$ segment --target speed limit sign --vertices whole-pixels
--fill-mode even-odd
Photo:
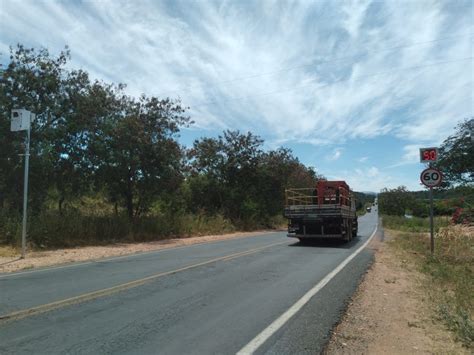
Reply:
[[[423,170],[420,176],[420,179],[423,184],[428,187],[435,187],[440,185],[442,181],[442,175],[440,171],[436,169],[432,168],[426,168],[428,169]]]

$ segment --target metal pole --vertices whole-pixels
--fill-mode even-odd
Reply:
[[[27,220],[27,209],[28,187],[28,178],[29,166],[30,144],[30,128],[28,128],[27,133],[26,147],[25,156],[24,182],[23,210],[22,233],[22,245],[21,258],[24,259],[26,255],[26,242]]]
[[[430,194],[429,192],[430,198],[430,248],[431,254],[433,257],[434,251],[434,232],[433,213],[433,189],[434,188],[430,187]]]

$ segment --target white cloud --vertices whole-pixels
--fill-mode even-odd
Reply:
[[[30,46],[48,46],[54,53],[69,43],[73,58],[72,66],[85,68],[95,77],[111,81],[128,83],[128,93],[137,95],[142,93],[183,98],[183,102],[191,107],[190,114],[196,122],[196,127],[219,130],[226,128],[256,131],[271,142],[286,143],[293,142],[342,146],[346,141],[389,135],[401,138],[408,146],[439,141],[451,133],[456,123],[473,113],[473,60],[464,59],[472,56],[472,2],[467,0],[454,2],[429,0],[396,2],[360,1],[343,2],[321,1],[300,1],[294,2],[265,0],[250,2],[175,1],[170,3],[143,0],[138,2],[118,1],[90,1],[82,2],[2,0],[0,8],[1,37],[0,50],[20,41]],[[414,156],[411,147],[400,161],[404,163],[412,162]],[[342,154],[339,147],[329,159],[338,160]]]
[[[419,149],[423,147],[427,147],[436,146],[436,144],[423,144],[419,143],[421,144],[409,144],[404,146],[403,149],[403,154],[399,162],[398,162],[387,167],[388,168],[394,168],[406,165],[412,165],[416,164],[420,162],[420,158]]]
[[[340,172],[336,175],[329,175],[328,178],[338,180],[345,180],[353,190],[358,191],[367,191],[378,192],[384,187],[388,186],[390,187],[395,184],[394,179],[390,175],[380,172],[376,167],[372,167],[369,169],[361,169],[357,168],[352,171],[344,170]]]
[[[356,160],[361,163],[365,163],[368,159],[368,157],[366,156],[362,157],[361,157]]]
[[[357,37],[359,33],[360,28],[362,24],[368,7],[371,1],[363,0],[365,1],[355,0],[344,2],[342,7],[344,15],[343,26],[352,37]]]
[[[326,160],[330,161],[334,161],[339,159],[341,157],[343,148],[335,148],[332,153],[332,154],[326,157]]]
[[[403,160],[406,162],[411,163],[415,163],[419,162],[419,157],[420,157],[419,153],[419,149],[421,148],[419,144],[410,144],[403,147],[404,153]]]
[[[419,175],[422,168],[420,167],[411,171],[406,171],[405,169],[393,170],[388,170],[385,168],[380,168],[372,165],[370,168],[365,168],[343,169],[336,172],[326,173],[327,178],[331,180],[345,180],[354,191],[363,191],[380,192],[381,189],[386,188],[395,188],[402,185],[411,190],[423,190],[419,180]]]
[[[367,176],[371,178],[373,178],[379,175],[379,169],[373,166],[367,170]]]

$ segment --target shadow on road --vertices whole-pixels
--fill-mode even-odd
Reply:
[[[298,241],[294,243],[288,246],[295,247],[318,247],[333,248],[346,249],[350,249],[354,246],[360,243],[362,237],[355,237],[351,242],[347,242],[342,240],[334,239],[318,239],[302,241]]]

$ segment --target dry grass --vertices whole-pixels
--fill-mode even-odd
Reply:
[[[463,226],[447,226],[439,229],[435,236],[435,254],[431,256],[429,250],[429,233],[417,233],[397,232],[398,236],[392,244],[399,249],[401,257],[406,257],[407,252],[411,255],[421,271],[430,276],[424,286],[426,292],[437,311],[439,319],[450,329],[454,331],[460,341],[470,349],[474,348],[474,264],[474,228]]]
[[[445,259],[457,263],[465,263],[468,265],[474,265],[474,226],[471,227],[458,225],[440,229],[436,236],[436,254]]]
[[[11,246],[7,245],[1,246],[0,244],[0,257],[5,257],[9,258],[12,257],[16,257],[19,255],[19,251],[15,248]]]

